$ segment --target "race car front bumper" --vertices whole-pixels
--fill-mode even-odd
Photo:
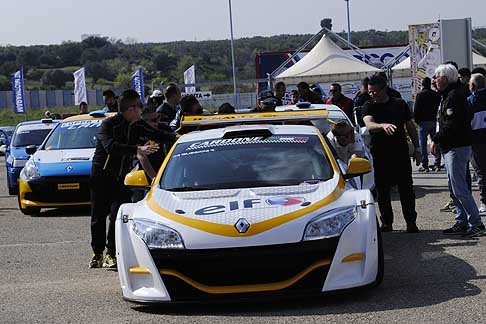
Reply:
[[[119,276],[124,299],[145,303],[240,299],[278,295],[298,296],[309,295],[370,285],[376,280],[378,268],[378,241],[374,203],[369,203],[360,213],[361,215],[346,228],[340,237],[287,244],[256,246],[233,248],[174,250],[156,249],[148,249],[144,242],[130,229],[130,220],[123,221],[123,216],[119,214],[116,223],[116,239]]]
[[[20,177],[19,180],[19,200],[22,208],[33,207],[41,207],[48,208],[68,206],[90,205],[89,176],[81,176],[79,177],[42,177],[26,181]]]

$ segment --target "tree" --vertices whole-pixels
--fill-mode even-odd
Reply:
[[[94,83],[95,82],[99,79],[113,80],[114,76],[114,72],[110,70],[108,65],[106,63],[102,62],[88,62],[85,64],[86,74],[93,78]]]
[[[64,86],[67,81],[71,81],[73,79],[73,75],[69,73],[59,69],[54,69],[56,70],[51,70],[45,71],[42,77],[41,82],[45,85],[51,85],[57,88],[60,88],[65,87]]]
[[[4,75],[0,75],[0,91],[11,91],[12,89],[11,79]]]
[[[101,48],[107,45],[108,44],[110,44],[108,37],[103,37],[91,36],[82,41],[82,45],[86,48],[94,48],[96,49]]]
[[[114,85],[115,88],[119,88],[126,89],[131,88],[131,77],[130,73],[120,73],[116,76],[115,80]]]

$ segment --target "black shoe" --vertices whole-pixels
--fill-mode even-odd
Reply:
[[[381,229],[380,228],[381,232],[392,232],[393,230],[393,229],[392,225],[382,224]]]
[[[412,224],[407,224],[407,227],[406,232],[409,233],[418,233],[419,231],[419,230],[416,224],[414,223],[410,223]]]
[[[443,234],[446,235],[461,235],[465,233],[466,233],[467,227],[456,224],[454,226],[450,228],[443,231]]]
[[[475,237],[482,236],[484,233],[485,235],[486,230],[485,226],[482,224],[481,225],[470,227],[468,228],[466,232],[462,234],[462,237]]]

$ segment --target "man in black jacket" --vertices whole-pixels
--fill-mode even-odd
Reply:
[[[419,127],[418,131],[420,148],[422,159],[421,161],[422,165],[419,169],[419,172],[429,172],[428,160],[427,137],[430,136],[431,138],[436,135],[437,119],[437,112],[440,104],[441,98],[439,94],[431,89],[431,79],[427,77],[422,80],[422,91],[417,94],[414,106],[414,118]],[[436,171],[440,171],[441,167],[441,155],[440,150],[436,150],[434,168]]]
[[[129,190],[124,184],[124,177],[131,170],[133,157],[138,154],[147,155],[154,153],[159,149],[158,145],[145,145],[140,142],[142,138],[156,139],[162,137],[175,138],[175,134],[164,131],[157,131],[149,127],[144,123],[139,121],[142,108],[140,97],[134,90],[125,90],[119,99],[119,113],[103,121],[97,136],[97,142],[93,160],[90,180],[91,198],[91,233],[92,239],[91,244],[94,255],[88,267],[93,268],[105,267],[110,268],[116,268],[115,227],[115,222],[119,206],[124,203],[130,202],[131,194]],[[110,213],[108,235],[106,233],[106,217]],[[103,260],[103,254],[106,245],[107,253]]]
[[[479,212],[466,179],[467,167],[471,153],[471,115],[467,100],[467,93],[462,85],[458,85],[458,71],[452,64],[443,64],[436,69],[435,83],[442,96],[442,101],[438,112],[439,124],[439,132],[433,137],[432,153],[434,153],[438,144],[443,153],[448,176],[449,185],[454,203],[456,216],[455,223],[452,227],[442,232],[447,235],[461,235],[465,237],[475,237],[484,234],[485,228],[479,216]]]

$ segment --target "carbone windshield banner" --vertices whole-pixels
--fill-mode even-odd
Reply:
[[[97,128],[101,126],[102,122],[102,120],[85,120],[81,121],[77,121],[69,122],[62,123],[60,127],[69,130],[73,130],[85,128]]]
[[[235,145],[256,144],[288,143],[293,144],[304,144],[309,141],[309,137],[283,136],[272,136],[270,137],[247,137],[227,139],[219,139],[196,142],[190,145],[186,150],[196,150],[215,147]]]
[[[12,86],[13,102],[14,110],[16,114],[25,114],[26,112],[24,93],[24,84],[23,69],[20,69],[20,70],[14,73],[12,77]]]

